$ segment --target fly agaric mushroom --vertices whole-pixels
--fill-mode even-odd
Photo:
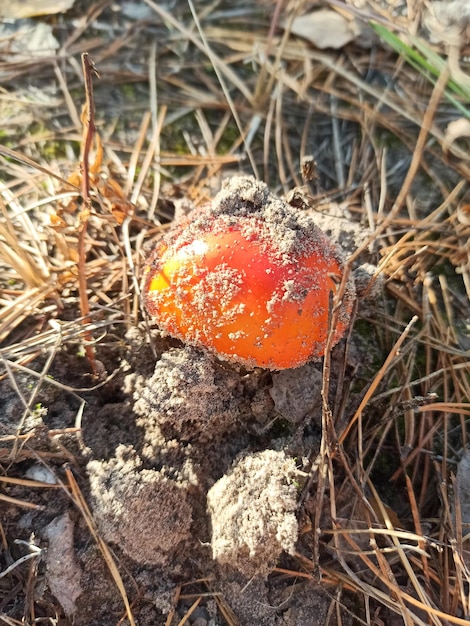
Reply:
[[[282,369],[298,367],[324,354],[329,333],[331,304],[342,278],[343,264],[337,248],[307,215],[295,209],[270,193],[266,185],[249,177],[231,178],[209,205],[193,211],[167,233],[156,246],[148,261],[143,282],[144,303],[149,313],[163,330],[187,343],[206,348],[223,358],[251,367]],[[348,326],[355,293],[352,281],[348,280],[333,335],[333,345],[339,341]]]

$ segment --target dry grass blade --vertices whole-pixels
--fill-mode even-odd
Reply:
[[[22,626],[22,622],[12,619],[11,619],[7,616],[2,616],[2,619],[7,626]]]
[[[85,329],[74,321],[61,324],[51,323],[52,328],[38,332],[33,336],[11,344],[0,350],[0,358],[12,368],[27,372],[35,378],[39,375],[33,370],[22,369],[26,364],[59,344],[74,344],[82,342]],[[106,329],[112,326],[115,322],[111,319],[91,322],[88,331],[95,333],[97,337],[106,336]],[[44,294],[40,293],[37,299],[33,297],[32,302],[38,306],[43,299]],[[51,383],[65,389],[73,388],[51,379]],[[25,309],[20,317],[20,322],[27,317],[28,309]],[[90,386],[89,389],[96,389],[103,385],[103,380],[95,385]],[[17,322],[17,318],[14,318],[12,313],[12,322]],[[21,304],[23,299],[19,299]]]
[[[9,294],[4,294],[1,302],[3,306],[0,313],[0,341],[4,341],[7,337],[11,337],[15,328],[30,316],[36,312],[45,299],[55,295],[56,289],[54,285],[50,284],[39,288],[28,289],[19,295],[17,291]],[[11,302],[7,297],[12,297]]]
[[[52,171],[50,168],[44,167],[35,161],[18,152],[15,151],[3,145],[0,145],[0,155],[18,162],[27,168],[30,168],[38,171],[44,174],[45,176],[54,178],[64,186],[77,190],[77,186]]]
[[[61,487],[60,485],[47,483],[48,482],[42,482],[40,481],[15,478],[4,476],[0,476],[0,483],[8,484],[12,484],[26,487],[39,488],[57,488]]]
[[[391,209],[389,214],[381,226],[381,231],[385,230],[386,226],[393,222],[409,193],[412,183],[421,164],[425,144],[437,109],[441,101],[445,86],[447,84],[448,76],[447,71],[442,71],[432,93],[424,116],[421,123],[414,153],[405,179],[401,187],[400,192]]]
[[[224,95],[225,99],[229,106],[238,128],[241,137],[244,141],[246,135],[239,117],[237,109],[233,101],[229,91],[225,84],[224,77],[228,79],[244,96],[248,102],[252,103],[252,95],[243,82],[239,78],[223,60],[219,59],[209,45],[205,33],[202,29],[199,22],[196,11],[192,2],[188,1],[192,14],[201,37],[201,42],[187,29],[162,7],[157,5],[151,0],[144,0],[150,7],[167,22],[179,30],[184,36],[189,38],[197,47],[207,54],[210,61],[216,73]],[[249,147],[245,142],[246,152],[254,173],[257,174],[257,167]]]
[[[10,504],[28,509],[35,510],[43,510],[44,507],[27,501],[21,500],[17,498],[11,497],[4,494],[0,494],[0,500]]]
[[[370,480],[368,480],[368,484],[376,503],[379,507],[386,526],[390,532],[390,536],[396,548],[400,558],[401,563],[408,574],[410,582],[420,601],[430,609],[433,608],[426,594],[426,592],[413,569],[408,558],[404,548],[396,534],[393,530],[393,525],[390,521],[387,511],[382,502],[374,486]],[[434,617],[431,613],[431,620]],[[433,622],[437,624],[439,622]]]
[[[0,192],[10,208],[11,214],[5,204],[1,201],[1,208],[3,219],[0,225],[0,259],[13,268],[29,287],[34,288],[42,287],[50,281],[50,270],[41,243],[36,237],[37,231],[30,218],[28,212],[21,207],[3,183],[0,187]]]
[[[87,52],[81,56],[85,85],[86,100],[82,116],[84,128],[83,129],[82,150],[80,166],[81,171],[83,208],[80,214],[80,223],[78,237],[78,261],[77,265],[80,306],[84,326],[90,322],[90,313],[87,284],[86,261],[86,245],[88,222],[92,207],[90,192],[90,183],[91,169],[89,158],[95,135],[95,106],[93,94],[93,76],[99,77],[94,65]],[[90,365],[94,375],[98,375],[92,336],[87,329],[85,333],[86,344],[85,348]]]
[[[101,552],[118,590],[122,598],[126,611],[127,617],[131,626],[135,626],[136,624],[122,579],[111,552],[99,533],[94,522],[91,512],[81,491],[70,469],[66,472],[69,486],[74,503],[77,507],[89,529]]]
[[[339,437],[339,444],[343,443],[351,429],[359,418],[364,408],[368,403],[377,389],[379,384],[386,372],[393,362],[396,357],[400,355],[400,349],[406,339],[417,321],[417,317],[413,317],[408,324],[402,333],[377,374],[361,401],[360,405]]]
[[[198,597],[194,602],[188,610],[182,619],[178,622],[178,626],[183,626],[189,621],[191,616],[200,603],[202,598]]]
[[[241,624],[233,610],[226,602],[222,597],[215,595],[215,600],[223,618],[226,620],[229,626],[241,626]]]

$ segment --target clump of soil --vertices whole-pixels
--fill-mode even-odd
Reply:
[[[217,365],[215,360],[208,358],[207,354],[190,346],[166,351],[157,363],[153,374],[136,393],[137,400],[134,406],[135,413],[140,416],[136,422],[143,429],[145,441],[156,450],[168,440],[177,439],[184,442],[195,441],[201,442],[227,435],[235,426],[241,410],[236,398],[240,396],[241,388],[238,379],[231,371]]]
[[[317,365],[313,363],[309,363],[302,367],[273,373],[272,376],[272,386],[269,391],[270,395],[273,400],[276,411],[285,419],[295,424],[300,422],[308,414],[314,419],[320,417],[318,409],[321,405],[321,395],[322,375],[320,370]]]
[[[136,423],[142,431],[139,456],[132,446],[118,446],[113,456],[106,460],[93,459],[87,465],[94,514],[103,537],[118,546],[137,563],[160,565],[182,562],[191,537],[190,528],[200,538],[209,538],[216,562],[229,563],[248,575],[268,573],[283,550],[293,552],[297,535],[295,512],[297,491],[294,483],[296,464],[283,453],[270,450],[254,454],[247,453],[231,468],[233,458],[246,446],[249,427],[255,420],[247,396],[253,376],[223,367],[214,357],[191,346],[183,346],[165,351],[156,363],[154,375],[139,382],[134,393],[136,400],[133,407]],[[235,515],[234,502],[243,508]],[[273,405],[266,393],[266,407]]]
[[[209,491],[207,495],[208,508],[212,529],[212,549],[213,557],[218,563],[228,565],[236,569],[248,577],[254,575],[267,575],[275,566],[282,552],[294,553],[298,534],[298,526],[295,514],[297,498],[295,479],[297,473],[294,461],[282,451],[265,450],[256,454],[247,454],[235,462],[233,466]]]
[[[119,545],[121,549],[140,564],[168,565],[169,559],[180,552],[191,536],[192,511],[187,496],[187,485],[182,481],[177,481],[166,475],[165,470],[143,469],[141,460],[130,447],[118,446],[115,458],[108,461],[91,461],[88,465],[93,510],[95,519],[105,540]]]

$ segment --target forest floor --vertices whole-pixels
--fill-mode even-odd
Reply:
[[[469,583],[470,468],[466,430],[470,408],[470,215],[468,199],[470,75],[466,66],[470,30],[465,1],[323,2],[242,1],[98,2],[52,3],[65,12],[54,14],[48,1],[0,3],[0,317],[0,623],[84,625],[313,626],[328,624],[465,624],[470,614]],[[164,333],[142,306],[142,279],[150,251],[183,212],[207,204],[222,188],[247,189],[244,201],[254,204],[260,180],[272,194],[316,223],[337,245],[357,294],[349,330],[327,355],[297,368],[274,370],[238,364]]]

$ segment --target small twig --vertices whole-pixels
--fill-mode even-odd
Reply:
[[[312,558],[315,576],[319,579],[320,571],[319,561],[320,547],[320,535],[318,531],[321,526],[321,518],[323,510],[323,504],[327,477],[329,480],[331,513],[332,519],[336,519],[336,504],[334,494],[334,486],[332,460],[338,445],[338,439],[335,429],[333,416],[329,404],[330,375],[331,371],[331,353],[334,343],[335,330],[337,326],[341,304],[345,296],[351,269],[348,264],[345,268],[342,280],[335,295],[330,298],[329,329],[324,356],[321,394],[322,398],[322,435],[319,454],[314,465],[318,466],[316,500],[316,506],[314,514],[314,525]]]
[[[93,84],[92,80],[93,74],[99,76],[92,61],[87,53],[82,53],[82,64],[85,82],[85,95],[86,99],[82,115],[83,130],[81,163],[80,164],[82,176],[82,194],[84,209],[81,213],[78,240],[78,278],[80,305],[82,323],[85,327],[90,321],[90,312],[87,288],[85,243],[87,230],[87,224],[91,209],[89,170],[89,153],[91,149],[95,132],[94,113]],[[92,344],[93,338],[90,330],[85,330],[85,351],[94,375],[97,376],[97,371],[94,348]]]

